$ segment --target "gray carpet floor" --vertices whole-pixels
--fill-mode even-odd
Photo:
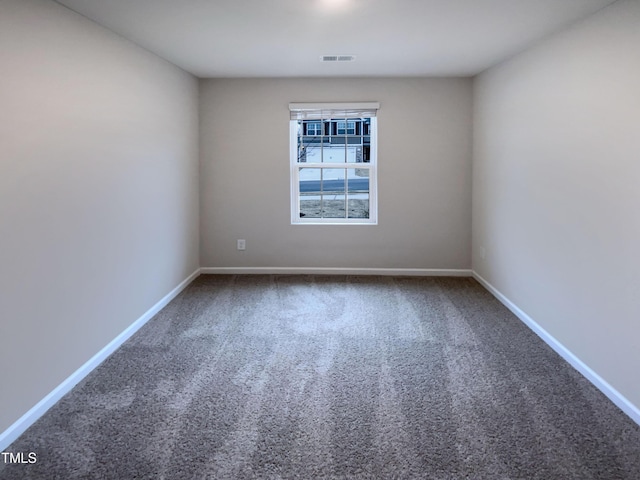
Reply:
[[[19,438],[7,451],[37,452],[37,464],[0,466],[0,479],[147,479],[319,478],[342,479],[640,479],[640,428],[508,311],[472,278],[446,278],[202,275]]]

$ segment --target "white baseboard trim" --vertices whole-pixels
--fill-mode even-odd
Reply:
[[[146,323],[172,300],[196,278],[200,275],[200,269],[198,269],[176,287],[96,354],[15,422],[6,430],[0,434],[0,451],[3,451],[57,402],[109,356]]]
[[[528,315],[512,302],[503,294],[475,271],[473,271],[473,277],[480,283],[546,343],[605,395],[637,424],[640,425],[640,409],[631,402],[613,387],[542,327]]]
[[[202,274],[268,274],[331,275],[368,275],[391,276],[444,276],[471,277],[473,273],[471,269],[428,269],[406,268],[347,268],[337,267],[333,268],[313,267],[204,267],[200,270]]]

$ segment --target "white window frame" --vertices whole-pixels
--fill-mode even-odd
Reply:
[[[377,112],[379,105],[376,101],[367,103],[331,104],[289,104],[292,113],[290,121],[290,166],[291,188],[291,225],[378,225],[377,150],[377,118],[375,113],[371,114],[366,112]],[[310,218],[300,217],[300,168],[339,169],[366,169],[369,173],[369,218]],[[324,163],[320,162],[300,162],[298,158],[298,124],[299,118],[294,118],[295,113],[300,111],[319,115],[320,120],[333,120],[345,121],[349,114],[353,118],[370,118],[370,155],[369,162]],[[346,187],[345,189],[345,202],[349,201]],[[350,146],[345,141],[345,150]],[[358,112],[363,112],[360,116]]]

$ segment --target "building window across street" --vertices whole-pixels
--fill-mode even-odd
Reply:
[[[306,125],[306,134],[310,136],[313,136],[322,135],[322,123],[320,122],[308,122]]]
[[[377,120],[378,102],[360,103],[305,104],[299,103],[290,104],[291,220],[293,224],[377,224]]]
[[[337,121],[337,135],[355,135],[356,129],[356,121]]]

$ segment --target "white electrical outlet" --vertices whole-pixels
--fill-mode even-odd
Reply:
[[[482,246],[480,246],[479,249],[479,254],[480,258],[484,260],[486,256],[486,252],[484,247]]]
[[[241,250],[242,251],[246,249],[246,243],[245,239],[238,239],[237,242],[237,250]]]

